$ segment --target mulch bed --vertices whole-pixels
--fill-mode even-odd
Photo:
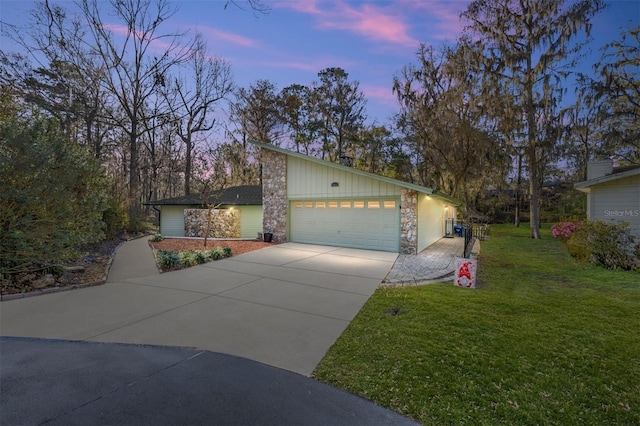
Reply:
[[[105,282],[107,272],[118,245],[128,238],[117,238],[112,240],[105,241],[85,249],[82,258],[64,265],[71,271],[59,276],[52,276],[50,282],[42,283],[43,275],[34,273],[17,274],[0,282],[0,298],[31,294],[38,294],[74,288],[79,288],[89,285],[101,284]],[[233,256],[275,245],[277,243],[267,243],[260,240],[213,240],[209,239],[206,249],[211,249],[215,247],[230,247]],[[192,239],[168,238],[159,242],[149,242],[154,249],[174,251],[205,250],[203,239]],[[150,236],[144,236],[140,238],[150,238]]]

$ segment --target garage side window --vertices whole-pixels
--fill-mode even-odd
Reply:
[[[384,201],[383,204],[384,209],[395,209],[396,207],[396,202],[394,201]]]

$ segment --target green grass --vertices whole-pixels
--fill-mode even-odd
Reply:
[[[483,242],[478,267],[478,289],[472,290],[441,284],[378,290],[330,350],[313,374],[317,379],[358,394],[425,424],[546,424],[569,425],[600,424],[640,424],[640,273],[608,270],[590,265],[576,263],[567,253],[563,245],[551,237],[548,229],[543,229],[543,240],[529,240],[528,229],[506,225],[492,227],[491,241]],[[390,315],[395,310],[401,314]]]

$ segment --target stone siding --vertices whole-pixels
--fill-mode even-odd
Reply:
[[[241,227],[240,212],[234,209],[216,209],[211,211],[212,217],[208,238],[240,238]],[[206,232],[208,212],[208,209],[184,209],[185,237],[204,237]]]
[[[416,191],[410,190],[403,188],[401,194],[401,234],[400,251],[404,254],[417,254],[417,231],[418,217],[417,210],[418,196]]]
[[[272,233],[274,242],[281,243],[286,242],[287,238],[287,158],[285,154],[280,153],[265,149],[261,149],[261,154],[263,198],[263,232]]]

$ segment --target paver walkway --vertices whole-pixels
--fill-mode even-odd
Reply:
[[[391,270],[383,282],[383,285],[411,284],[423,284],[433,282],[441,282],[453,277],[455,269],[455,261],[456,257],[463,257],[464,253],[464,238],[456,237],[451,238],[443,238],[416,255],[412,255],[400,254]]]

